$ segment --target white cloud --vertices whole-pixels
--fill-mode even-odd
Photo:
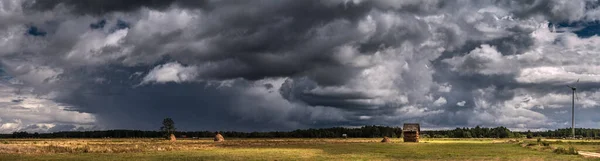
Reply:
[[[444,97],[440,97],[435,101],[433,102],[434,106],[441,106],[446,104],[447,102],[447,101]]]
[[[395,113],[398,117],[406,119],[415,118],[417,118],[429,116],[439,114],[444,112],[444,110],[432,110],[425,107],[409,106],[406,106],[396,109]]]
[[[477,125],[486,124],[496,126],[503,126],[518,129],[533,129],[551,126],[552,122],[543,114],[528,108],[524,108],[514,104],[515,102],[510,100],[508,101],[494,103],[487,101],[488,93],[497,91],[493,86],[489,88],[478,90],[475,94],[473,116],[468,121],[470,125]]]
[[[8,133],[18,131],[21,127],[22,126],[20,120],[15,120],[15,122],[3,123],[1,124],[0,129],[0,133]]]
[[[17,61],[13,62],[5,60],[0,60],[0,62],[9,67],[9,70],[4,70],[13,75],[15,79],[17,79],[14,83],[24,82],[30,85],[41,85],[49,83],[53,83],[53,82],[58,80],[59,78],[58,76],[64,72],[64,70],[60,68],[54,68],[47,66],[43,66],[31,64],[28,62],[23,62]]]
[[[359,116],[359,119],[362,120],[368,120],[372,118],[372,116]]]
[[[447,93],[451,91],[452,89],[452,85],[447,83],[445,83],[438,86],[438,92],[442,92]]]
[[[47,95],[36,95],[31,93],[31,90],[24,89],[18,90],[6,82],[0,80],[0,118],[2,118],[0,121],[0,133],[11,133],[11,132],[23,130],[35,132],[47,132],[40,129],[25,129],[31,125],[42,124],[50,124],[57,123],[79,125],[91,125],[95,123],[96,119],[94,115],[89,113],[73,111],[62,105],[53,101],[51,96]]]
[[[172,62],[157,66],[150,71],[142,80],[141,84],[154,83],[162,83],[173,82],[178,83],[192,81],[198,76],[198,71],[197,67],[193,66],[184,66],[177,62]]]
[[[557,111],[554,113],[559,114],[565,114],[569,111],[565,110],[561,110],[563,111]]]
[[[456,105],[461,106],[465,106],[466,102],[467,101],[460,101],[459,103],[458,101]]]
[[[515,71],[517,67],[511,61],[505,59],[514,59],[514,56],[502,56],[502,54],[497,51],[495,47],[485,44],[473,50],[468,54],[464,56],[460,57],[455,57],[448,59],[442,60],[452,66],[452,70],[460,73],[467,74],[472,74],[476,73],[480,74],[491,75],[506,74],[511,73]]]
[[[99,30],[90,30],[85,33],[83,33],[73,48],[70,52],[66,54],[65,58],[71,61],[80,63],[83,65],[87,65],[104,64],[113,60],[123,57],[127,55],[131,52],[131,47],[122,46],[128,33],[129,29],[122,29],[112,32],[114,33],[107,33],[103,31]]]
[[[534,32],[531,36],[536,40],[533,50],[516,56],[521,68],[515,79],[519,82],[524,83],[531,83],[535,84],[540,83],[567,84],[572,84],[575,80],[580,79],[582,83],[589,82],[596,82],[600,81],[600,73],[598,72],[600,61],[596,59],[600,52],[600,48],[596,44],[600,43],[600,37],[594,36],[587,38],[581,38],[574,34],[569,32],[557,33],[551,32],[551,28],[541,27]]]
[[[552,83],[569,84],[573,85],[578,78],[581,83],[588,82],[596,82],[600,81],[600,66],[580,65],[572,65],[570,66],[547,66],[526,68],[522,69],[516,80],[523,83]]]

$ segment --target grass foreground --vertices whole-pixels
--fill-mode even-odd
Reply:
[[[578,155],[565,155],[552,153],[547,151],[524,148],[518,144],[510,143],[505,140],[481,139],[435,139],[423,140],[419,143],[405,143],[400,139],[393,138],[391,143],[379,143],[380,139],[374,138],[363,139],[356,138],[354,139],[229,139],[224,142],[216,143],[209,139],[183,139],[173,142],[157,139],[18,139],[0,140],[0,160],[9,160],[13,161],[20,160],[588,160],[592,158],[585,158]]]

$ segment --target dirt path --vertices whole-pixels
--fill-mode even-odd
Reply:
[[[591,152],[579,151],[578,150],[578,154],[579,154],[586,157],[595,157],[600,158],[600,153]]]

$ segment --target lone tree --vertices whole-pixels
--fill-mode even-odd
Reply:
[[[161,131],[165,133],[165,137],[169,138],[170,135],[174,133],[176,129],[174,124],[175,124],[173,120],[170,118],[165,118],[162,123],[163,125],[160,129]]]

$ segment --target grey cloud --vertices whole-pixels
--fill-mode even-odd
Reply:
[[[505,59],[511,59],[504,56],[497,50],[495,46],[490,46],[485,44],[480,47],[475,49],[468,54],[462,57],[454,57],[443,61],[453,66],[452,70],[457,71],[460,73],[471,74],[475,73],[487,75],[504,74],[508,74],[513,73],[519,67],[511,61]]]
[[[512,9],[516,16],[523,17],[545,16],[548,20],[555,21],[575,21],[580,19],[584,17],[585,13],[586,1],[584,0],[577,0],[573,1],[567,0],[538,0],[510,1],[496,0],[495,2],[501,6],[505,6]]]
[[[546,21],[574,21],[584,18],[588,10],[578,2],[553,1],[385,1],[314,1],[191,1],[179,0],[157,1],[77,1],[65,0],[33,1],[23,0],[22,6],[10,8],[7,23],[0,26],[0,48],[0,65],[5,73],[22,82],[19,86],[31,88],[34,95],[52,95],[51,101],[70,110],[95,116],[94,123],[111,128],[156,129],[162,117],[173,117],[180,129],[237,130],[275,130],[314,127],[363,125],[368,124],[397,125],[407,121],[421,122],[429,127],[446,127],[472,125],[501,125],[519,129],[531,118],[552,118],[552,110],[518,109],[513,106],[522,93],[529,93],[533,100],[541,100],[550,93],[565,93],[555,88],[564,85],[565,80],[547,81],[535,75],[538,70],[544,72],[544,66],[557,68],[583,58],[592,66],[598,64],[591,57],[595,48],[577,43],[591,44],[591,39],[581,40],[566,33],[559,43],[551,44],[542,39],[554,36],[541,36]],[[594,75],[582,79],[582,91],[593,91],[598,88]],[[50,120],[65,129],[80,129],[80,124]],[[27,34],[28,26],[35,26],[44,36]],[[594,73],[579,67],[566,67],[573,73]],[[556,127],[560,125],[535,122],[528,127]],[[584,53],[574,58],[565,56],[567,49]],[[495,53],[479,52],[485,44],[494,47]],[[522,116],[529,119],[513,121],[505,120],[513,116]],[[465,101],[464,107],[457,107],[456,102]]]
[[[48,132],[54,132],[67,131],[71,131],[75,129],[77,127],[73,125],[64,125],[60,124],[62,125],[56,125],[53,127],[48,129]]]
[[[105,0],[101,1],[87,0],[41,0],[42,1],[36,0],[38,1],[30,1],[23,4],[28,8],[40,10],[51,10],[60,5],[64,5],[68,7],[72,7],[75,12],[80,13],[93,14],[100,15],[115,11],[124,12],[132,11],[138,9],[142,7],[146,7],[156,9],[163,9],[167,7],[176,0]]]

